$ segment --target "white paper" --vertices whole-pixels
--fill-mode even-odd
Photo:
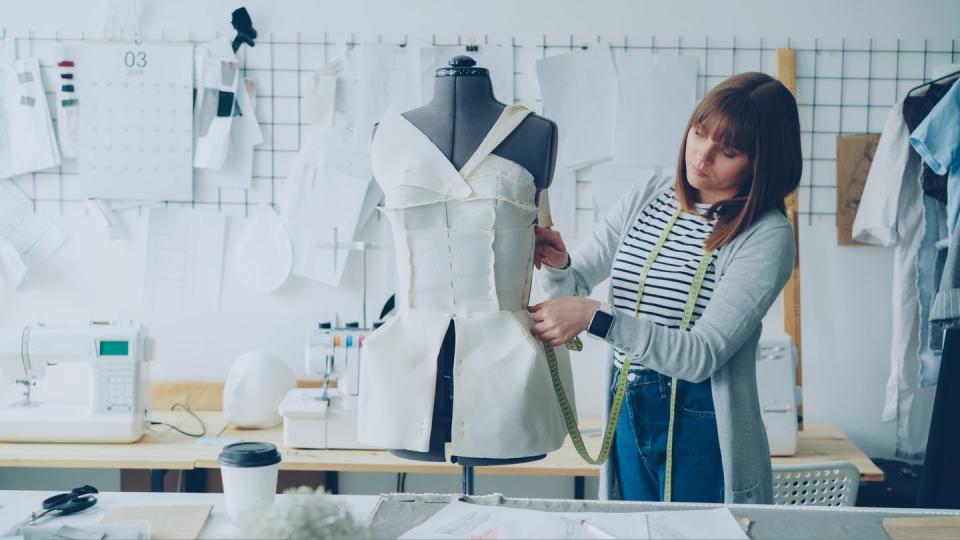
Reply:
[[[576,238],[576,171],[572,169],[559,169],[555,173],[550,186],[547,191],[548,193],[553,225],[552,229],[559,232],[564,240],[569,243]]]
[[[448,67],[451,59],[458,55],[465,55],[475,59],[477,67],[485,68],[489,70],[494,95],[497,100],[509,105],[514,103],[514,53],[512,45],[496,46],[477,46],[477,51],[468,51],[468,45],[460,46],[436,46],[423,48],[421,54],[421,80],[422,103],[429,102],[432,98],[434,89],[435,71],[440,68]]]
[[[100,217],[103,224],[111,240],[115,240],[128,237],[126,228],[122,220],[112,207],[110,201],[99,199],[88,199],[88,206],[92,209],[94,214]]]
[[[304,95],[303,110],[303,121],[310,124],[318,124],[328,126],[332,125],[336,100],[337,77],[317,71],[311,78],[308,84],[308,88]]]
[[[421,105],[417,75],[420,64],[420,56],[419,49],[415,47],[399,47],[395,45],[368,44],[360,47],[356,89],[356,100],[351,110],[344,111],[355,120],[354,145],[367,151],[366,156],[369,161],[369,146],[374,131],[374,127],[387,112],[402,112]]]
[[[199,187],[218,187],[236,189],[251,189],[252,179],[254,148],[263,142],[263,135],[256,118],[255,105],[255,83],[251,80],[245,80],[243,84],[239,84],[236,99],[240,115],[233,119],[227,156],[221,169],[213,169],[195,168],[194,174]]]
[[[128,42],[86,43],[78,46],[76,87],[81,110],[79,171],[91,198],[149,200],[190,201],[193,196],[192,111],[193,45],[188,43],[145,43],[138,45]]]
[[[349,254],[345,249],[336,249],[335,245],[352,241],[359,230],[370,181],[333,171],[321,172],[314,163],[299,163],[287,181],[282,208],[284,221],[293,241],[295,259],[293,273],[330,285],[339,285]]]
[[[294,246],[294,274],[338,286],[351,251],[333,246],[353,241],[373,214],[382,194],[372,182],[370,147],[375,125],[386,112],[400,112],[419,105],[418,70],[420,50],[414,47],[401,48],[394,45],[363,45],[345,52],[321,68],[314,76],[314,80],[336,78],[332,122],[319,122],[305,127],[300,150],[288,176],[281,206],[282,216]]]
[[[290,274],[293,264],[293,250],[290,237],[281,219],[268,204],[258,206],[253,217],[245,226],[237,240],[236,272],[241,282],[250,290],[265,293],[271,292],[282,286]]]
[[[18,252],[11,243],[0,236],[0,288],[15,290],[19,287],[28,270],[27,266]]]
[[[649,532],[651,539],[668,539],[683,538],[696,539],[702,538],[723,539],[745,539],[749,538],[728,508],[719,508],[710,510],[686,510],[651,512],[647,513],[647,520]]]
[[[611,157],[613,150],[613,143],[617,97],[617,74],[610,49],[605,45],[596,45],[585,51],[579,50],[564,54],[544,58],[537,61],[537,75],[544,104],[543,115],[558,123],[559,141],[557,161],[557,168],[578,168]]]
[[[0,179],[6,178],[58,166],[62,162],[52,125],[46,97],[41,78],[38,60],[34,58],[26,58],[10,63],[0,61]]]
[[[588,539],[602,537],[580,523],[585,520],[594,527],[616,538],[649,538],[645,513],[596,513],[550,512],[465,503],[459,500],[449,504],[420,525],[403,534],[398,538],[443,539],[493,538],[535,538]]]
[[[615,163],[625,165],[675,167],[687,123],[696,103],[696,90],[698,63],[697,57],[665,54],[630,54],[621,56],[617,64],[619,79],[619,89],[617,103],[614,154]]]
[[[231,144],[231,136],[237,94],[240,90],[240,66],[229,42],[224,40],[217,40],[200,45],[196,48],[195,67],[196,101],[194,107],[194,131],[196,138],[193,167],[218,170],[224,167]],[[224,114],[219,110],[221,96],[232,96],[234,102]]]
[[[149,214],[143,300],[144,310],[175,312],[199,311],[203,312],[216,311],[219,307],[225,239],[226,217],[218,213],[197,210],[173,208],[152,208]]]
[[[647,181],[655,175],[657,170],[651,167],[637,167],[616,165],[610,159],[581,170],[580,174],[583,179],[591,183],[591,187],[596,217],[600,219],[624,196],[639,182]]]
[[[653,538],[709,538],[748,539],[728,508],[708,510],[684,510],[652,512],[551,512],[466,503],[455,500],[418,526],[401,535],[399,539],[536,538],[584,539],[613,537],[642,539]],[[584,520],[590,526],[583,526]]]
[[[67,235],[47,217],[35,213],[31,202],[10,180],[0,180],[0,235],[15,248],[28,268],[34,268],[41,265],[54,254],[67,239]]]

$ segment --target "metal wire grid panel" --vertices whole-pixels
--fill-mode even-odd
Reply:
[[[302,119],[303,93],[312,72],[331,60],[338,50],[367,42],[428,45],[509,44],[514,49],[514,100],[541,112],[542,108],[534,63],[540,58],[581,48],[610,46],[616,59],[625,54],[671,54],[696,56],[699,60],[697,91],[698,98],[726,77],[744,71],[758,71],[776,75],[776,49],[786,47],[795,49],[804,164],[799,194],[799,210],[811,223],[818,216],[836,216],[835,138],[838,134],[880,131],[890,106],[915,85],[930,79],[936,66],[958,61],[957,39],[935,43],[929,40],[871,39],[854,42],[846,39],[777,40],[763,39],[663,37],[632,37],[578,36],[494,39],[456,36],[420,38],[349,35],[334,39],[328,32],[308,39],[302,34],[270,34],[261,37],[254,48],[246,48],[241,58],[243,73],[257,83],[257,115],[266,140],[254,150],[253,188],[245,190],[195,188],[193,203],[164,203],[179,206],[214,206],[219,211],[245,215],[251,206],[264,200],[276,206],[279,191],[300,146],[305,125]],[[56,212],[87,211],[75,161],[66,161],[61,167],[15,178],[14,182],[34,203],[35,209]],[[46,89],[55,78],[54,46],[59,42],[76,43],[88,39],[83,33],[39,35],[32,31],[16,36],[3,31],[0,36],[6,46],[13,46],[16,57],[38,56]],[[593,212],[589,182],[577,179],[577,211]],[[193,34],[162,33],[156,40],[202,42],[219,36],[198,37]],[[55,91],[46,92],[54,114]]]

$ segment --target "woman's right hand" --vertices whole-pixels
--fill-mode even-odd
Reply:
[[[535,228],[536,240],[534,262],[535,268],[540,269],[542,262],[552,267],[560,269],[564,268],[568,265],[569,257],[560,233],[544,227],[536,226]]]

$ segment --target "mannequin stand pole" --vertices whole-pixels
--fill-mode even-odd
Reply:
[[[464,495],[474,495],[474,466],[462,466],[463,484],[463,491]]]

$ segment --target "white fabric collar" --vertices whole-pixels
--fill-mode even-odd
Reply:
[[[516,104],[505,107],[495,123],[463,168],[458,171],[434,143],[408,120],[400,114],[393,114],[384,118],[377,130],[372,149],[372,165],[376,181],[384,191],[400,185],[415,186],[458,198],[466,198],[473,192],[465,180],[516,127],[532,112],[523,105]]]

